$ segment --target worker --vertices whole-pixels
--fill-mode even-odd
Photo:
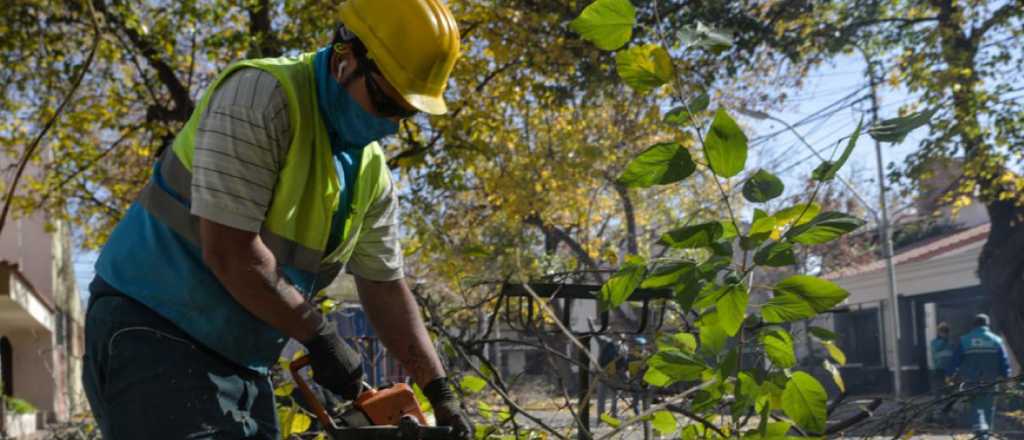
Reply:
[[[968,389],[973,389],[971,406],[968,415],[977,439],[986,439],[993,428],[993,419],[995,411],[995,385],[985,386],[1000,378],[1010,377],[1009,361],[1002,339],[991,331],[989,325],[991,319],[984,313],[976,315],[974,322],[975,328],[960,338],[960,342],[954,351],[950,367],[950,372],[960,378]]]
[[[335,326],[323,317],[310,298],[330,283],[343,268],[354,276],[361,304],[385,347],[396,357],[432,404],[437,424],[451,427],[460,438],[470,438],[474,431],[454,395],[411,292],[403,280],[396,191],[381,148],[375,141],[396,133],[399,121],[417,113],[442,114],[448,110],[442,96],[459,52],[459,35],[455,19],[441,0],[348,0],[338,6],[338,22],[329,47],[291,57],[240,61],[226,68],[204,92],[189,120],[158,159],[152,177],[111,234],[98,257],[86,319],[86,351],[83,378],[91,408],[105,439],[280,438],[269,373],[289,337],[302,343],[310,357],[315,382],[348,400],[359,394],[363,376],[360,356],[339,337]]]
[[[952,359],[954,346],[951,342],[949,336],[950,330],[947,322],[940,322],[937,327],[937,336],[930,343],[930,353],[932,357],[932,367],[930,377],[929,376],[932,393],[937,393],[945,387],[946,375],[946,370],[948,370]]]
[[[605,408],[610,409],[609,413],[612,418],[618,418],[618,407],[619,389],[623,384],[628,367],[626,358],[624,354],[625,350],[621,341],[607,335],[599,335],[598,340],[600,349],[598,357],[598,363],[603,369],[597,380],[597,406],[598,416],[605,414]]]

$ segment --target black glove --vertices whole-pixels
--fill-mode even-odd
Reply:
[[[313,371],[313,379],[323,387],[347,400],[353,400],[361,393],[363,377],[362,360],[360,355],[341,339],[333,325],[325,319],[319,325],[316,335],[311,339],[303,343],[307,349],[311,360],[310,365]]]
[[[463,440],[471,440],[474,436],[474,428],[470,420],[463,412],[455,396],[450,387],[446,377],[441,377],[433,381],[423,388],[423,392],[433,407],[437,426],[452,426],[454,437]]]

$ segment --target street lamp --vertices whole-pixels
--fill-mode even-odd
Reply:
[[[889,218],[885,194],[884,175],[882,154],[879,142],[875,140],[875,145],[879,179],[880,211],[874,210],[859,193],[850,182],[841,176],[836,175],[846,188],[850,191],[875,219],[877,225],[884,258],[886,264],[890,306],[889,310],[891,327],[888,333],[887,343],[892,349],[894,395],[898,398],[901,394],[901,372],[900,349],[898,345],[900,328],[895,267],[893,260],[892,234],[890,232]],[[780,123],[796,136],[803,145],[822,161],[827,161],[792,125],[781,119],[760,111],[740,108],[738,112],[754,119],[763,120],[770,120]]]

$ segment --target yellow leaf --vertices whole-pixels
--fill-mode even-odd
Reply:
[[[295,385],[291,383],[286,383],[274,389],[275,396],[283,397],[291,395],[294,389]]]
[[[290,434],[295,434],[302,433],[308,430],[311,424],[311,419],[305,413],[297,412],[292,418],[290,426]]]
[[[842,366],[846,364],[846,357],[842,350],[832,342],[824,342],[823,344],[830,355],[838,364]]]

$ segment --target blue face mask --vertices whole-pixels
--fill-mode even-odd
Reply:
[[[378,117],[364,109],[330,73],[329,62],[332,48],[328,47],[318,51],[314,59],[315,78],[317,83],[319,107],[331,138],[332,148],[356,149],[361,148],[374,141],[396,133],[398,129],[398,124],[387,118]]]

